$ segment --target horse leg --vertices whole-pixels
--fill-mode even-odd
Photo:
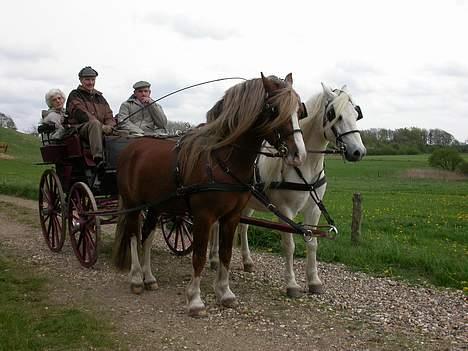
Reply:
[[[220,219],[219,224],[219,253],[220,263],[218,266],[217,274],[214,283],[214,289],[218,302],[225,307],[231,308],[237,305],[236,297],[229,287],[229,270],[232,253],[233,240],[236,227],[238,223],[239,217],[231,217],[227,219]]]
[[[302,295],[301,287],[297,284],[295,275],[294,270],[294,256],[295,244],[292,233],[281,233],[282,237],[282,245],[285,258],[285,274],[286,288],[287,296],[292,298],[296,298]]]
[[[131,291],[136,294],[141,294],[143,290],[143,275],[139,260],[138,250],[139,232],[139,220],[140,212],[135,212],[128,215],[127,224],[126,230],[130,233],[130,242],[131,262],[131,266],[129,274],[130,279]]]
[[[319,294],[324,292],[323,285],[318,275],[317,263],[316,259],[316,255],[318,244],[317,238],[313,237],[306,245],[307,249],[306,276],[307,284],[309,293],[314,294]],[[319,222],[320,214],[318,207],[314,205],[313,209],[309,209],[308,211],[304,212],[304,219],[305,223],[315,225]]]
[[[292,233],[287,233],[281,232],[282,241],[282,245],[283,251],[285,258],[285,274],[286,288],[287,296],[292,298],[296,298],[302,295],[301,287],[297,284],[294,269],[294,258],[295,244]],[[284,207],[279,210],[289,218],[293,218],[295,214],[291,212],[289,208]]]
[[[206,262],[206,254],[208,242],[209,230],[214,222],[215,221],[208,218],[194,215],[194,221],[192,230],[193,238],[193,244],[192,262],[193,270],[191,280],[186,290],[187,309],[189,316],[196,317],[202,317],[206,316],[206,310],[205,305],[201,298],[200,284],[202,271]]]
[[[247,233],[248,235],[248,225],[244,224],[239,224],[237,228],[239,234],[240,232],[241,251],[243,263],[243,268],[245,272],[254,272],[254,264],[251,255],[249,247],[248,238]],[[251,209],[244,209],[242,212],[242,216],[251,216],[255,211]]]
[[[209,259],[210,267],[212,270],[216,270],[218,268],[219,264],[219,226],[218,222],[217,222],[212,225],[212,226],[210,230],[209,251]]]
[[[143,264],[142,269],[143,275],[144,285],[147,290],[156,290],[158,286],[156,279],[152,273],[151,266],[151,249],[153,241],[155,234],[154,230],[156,226],[157,222],[157,217],[155,213],[150,209],[148,212],[143,225],[142,231],[143,253]]]

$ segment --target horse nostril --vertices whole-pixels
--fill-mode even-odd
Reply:
[[[360,158],[361,154],[359,150],[355,150],[357,151],[354,151],[353,156],[357,157],[355,158]]]

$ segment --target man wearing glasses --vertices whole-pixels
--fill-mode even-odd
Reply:
[[[136,136],[147,135],[156,135],[165,132],[167,124],[167,118],[161,106],[155,102],[151,97],[150,83],[143,81],[138,81],[133,86],[134,91],[127,101],[123,102],[121,105],[118,116],[118,120],[122,123],[119,128],[128,131],[130,135]]]

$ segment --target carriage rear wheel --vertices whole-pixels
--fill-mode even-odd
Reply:
[[[192,231],[193,222],[192,218],[189,214],[181,215],[176,215],[163,213],[160,217],[162,233],[167,245],[174,254],[181,256],[188,254],[192,251],[193,238]]]
[[[58,252],[62,249],[64,243],[66,231],[65,214],[65,198],[61,183],[57,175],[53,169],[47,169],[41,176],[39,188],[39,199],[38,203],[39,207],[39,216],[43,235],[46,242],[51,251]]]
[[[88,268],[94,265],[97,260],[99,240],[101,230],[99,217],[93,214],[89,214],[89,212],[96,211],[97,207],[94,196],[90,189],[85,183],[77,182],[72,187],[69,193],[68,208],[68,225],[71,243],[74,251],[81,265]]]

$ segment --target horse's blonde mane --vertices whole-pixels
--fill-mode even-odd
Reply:
[[[266,120],[259,124],[257,118],[264,109],[266,94],[261,78],[246,81],[236,85],[227,90],[223,98],[216,103],[207,113],[207,124],[193,130],[186,134],[180,142],[179,160],[183,168],[184,178],[189,177],[202,154],[206,154],[209,163],[211,160],[211,153],[216,150],[228,145],[232,145],[247,132],[253,130],[257,133],[259,137],[263,137],[286,122],[297,108],[299,97],[289,84],[276,78],[281,83],[282,88],[275,92],[274,96],[269,99],[269,103],[277,107],[279,114],[274,120]]]

